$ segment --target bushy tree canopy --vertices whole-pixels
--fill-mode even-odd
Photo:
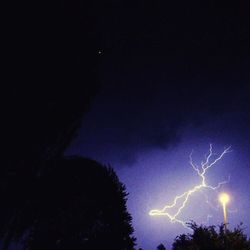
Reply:
[[[250,250],[250,241],[244,233],[242,228],[242,224],[232,230],[225,229],[224,225],[220,225],[217,231],[215,226],[205,226],[201,225],[199,226],[195,223],[190,223],[189,226],[194,232],[191,234],[183,234],[177,237],[176,238],[173,244],[173,250]]]
[[[38,182],[32,186],[32,191],[30,194],[29,200],[25,205],[22,210],[20,209],[11,222],[6,227],[6,231],[2,232],[2,239],[8,239],[12,241],[20,242],[24,244],[24,249],[49,250],[76,250],[84,249],[88,250],[97,249],[113,249],[130,250],[134,249],[135,241],[132,235],[133,231],[131,224],[132,219],[126,208],[126,198],[127,194],[124,185],[119,182],[118,178],[113,170],[89,159],[82,158],[59,159],[47,162],[46,169],[42,172]]]
[[[159,244],[161,245],[158,245],[157,250],[166,250],[165,246],[163,244]]]

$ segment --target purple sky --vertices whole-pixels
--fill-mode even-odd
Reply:
[[[121,1],[116,1],[116,8],[107,8],[99,14],[103,43],[100,56],[101,60],[98,75],[102,87],[84,118],[78,134],[67,150],[66,154],[76,154],[87,156],[106,164],[110,164],[116,171],[121,181],[125,183],[129,193],[128,208],[133,217],[133,224],[139,247],[145,250],[155,249],[161,242],[170,246],[176,236],[187,231],[177,224],[172,224],[165,218],[157,218],[148,216],[149,209],[159,208],[173,199],[174,196],[193,186],[197,179],[196,174],[188,164],[188,156],[193,149],[195,158],[199,163],[209,148],[209,143],[213,143],[216,152],[220,152],[225,146],[232,145],[233,152],[225,156],[208,174],[209,182],[214,183],[231,177],[231,182],[224,187],[233,197],[229,205],[230,209],[238,209],[237,213],[229,214],[228,219],[232,227],[243,221],[247,228],[250,224],[248,212],[250,208],[250,202],[248,198],[250,174],[250,126],[249,23],[249,9],[240,4],[228,4],[197,2],[191,3],[186,1],[181,5],[172,1],[153,5],[138,2],[132,7]],[[198,223],[203,222],[208,214],[214,215],[209,222],[219,225],[222,221],[222,211],[214,211],[204,204],[204,192],[193,196],[183,214],[183,219],[194,220]],[[212,202],[217,202],[217,196],[209,193]],[[245,230],[250,236],[250,228]]]
[[[42,151],[48,143],[57,146],[55,150],[46,150],[46,156],[57,155],[68,140],[72,130],[66,130],[66,124],[76,125],[77,114],[84,111],[82,124],[65,152],[65,155],[78,155],[91,158],[104,164],[112,166],[120,179],[126,186],[128,193],[128,210],[132,216],[138,247],[147,250],[155,249],[161,242],[170,249],[174,239],[178,234],[190,232],[178,223],[173,224],[165,217],[151,217],[148,212],[152,209],[159,209],[173,200],[178,195],[200,183],[200,179],[189,163],[189,154],[193,151],[193,160],[200,164],[209,148],[209,143],[213,144],[215,153],[219,153],[230,144],[232,151],[207,172],[207,183],[213,185],[230,177],[230,181],[219,190],[229,192],[231,199],[228,208],[228,221],[231,228],[243,222],[246,228],[245,232],[250,236],[250,202],[249,198],[250,186],[250,42],[250,0],[225,1],[127,1],[123,0],[93,1],[74,0],[70,1],[61,0],[48,3],[39,1],[39,6],[35,4],[14,4],[11,0],[11,6],[5,26],[8,46],[3,47],[7,54],[6,61],[8,78],[7,85],[15,82],[8,92],[5,110],[7,110],[6,139],[5,147],[11,154],[9,166],[12,166],[12,152],[23,155],[19,161],[24,164],[29,157],[28,163],[36,159],[36,155],[42,157]],[[220,206],[216,209],[212,208],[218,206],[217,192],[204,191],[193,194],[179,218],[184,220],[217,225],[223,222],[222,210]],[[13,141],[17,141],[29,145],[37,144],[31,152],[20,149]],[[90,94],[94,89],[87,91],[92,82],[98,85],[95,99]],[[29,136],[39,131],[45,126],[37,143]],[[25,79],[26,83],[32,82],[32,88],[21,84],[20,79]],[[64,131],[67,135],[65,140],[60,140]],[[85,103],[81,108],[78,104],[80,99]],[[31,127],[31,133],[26,135],[27,128]],[[45,92],[46,102],[41,101]],[[85,106],[89,99],[91,103],[89,107]],[[62,119],[62,127],[56,124]],[[58,116],[51,116],[58,110]],[[27,136],[28,140],[18,140]],[[30,90],[23,96],[25,89]],[[13,144],[17,150],[12,151]],[[29,105],[34,101],[36,106]],[[70,91],[68,96],[64,90]],[[20,88],[16,87],[20,81]],[[79,91],[81,84],[83,91]]]
[[[212,185],[231,177],[230,182],[222,187],[221,191],[225,190],[231,194],[232,198],[228,208],[234,212],[228,214],[228,221],[232,227],[242,222],[247,227],[246,232],[250,236],[250,220],[248,214],[250,203],[248,199],[248,184],[250,180],[250,165],[249,138],[250,138],[248,105],[246,87],[235,88],[233,92],[227,93],[225,89],[220,89],[221,100],[215,100],[218,104],[218,113],[210,110],[210,103],[202,107],[198,101],[197,106],[188,112],[189,107],[195,104],[194,95],[190,95],[191,101],[186,103],[180,102],[180,107],[174,106],[180,99],[174,100],[178,97],[175,87],[166,92],[160,91],[168,85],[166,84],[141,91],[134,91],[134,86],[129,85],[123,89],[113,86],[109,86],[98,95],[90,111],[84,119],[83,124],[76,139],[68,149],[67,154],[78,154],[90,157],[106,164],[110,164],[116,171],[120,179],[126,186],[129,193],[128,202],[128,210],[132,215],[138,246],[146,250],[155,249],[158,244],[163,243],[169,247],[177,235],[188,231],[178,224],[171,224],[166,217],[150,217],[148,213],[150,209],[161,208],[167,203],[171,202],[175,196],[192,187],[200,180],[189,164],[189,153],[194,150],[193,158],[198,164],[203,160],[204,154],[209,150],[209,143],[213,143],[215,153],[220,153],[226,146],[231,145],[233,151],[225,156],[221,161],[208,171],[207,180]],[[222,211],[212,209],[205,201],[206,195],[214,206],[218,205],[216,193],[206,191],[195,194],[188,203],[188,207],[182,211],[183,220],[193,220],[199,223],[205,223],[208,214],[212,216],[207,224],[220,224],[223,220]],[[217,98],[212,91],[207,94],[205,86],[196,95],[203,93],[206,98]],[[159,98],[148,99],[150,93],[154,93]],[[174,105],[169,107],[169,96]],[[228,96],[233,96],[233,99],[227,100]],[[170,116],[176,111],[178,115]],[[170,94],[176,95],[173,99]],[[205,112],[201,114],[203,107]]]

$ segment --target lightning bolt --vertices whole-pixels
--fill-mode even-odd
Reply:
[[[179,219],[177,218],[185,207],[191,196],[193,194],[204,189],[209,189],[214,190],[218,189],[224,184],[228,183],[229,180],[220,182],[215,186],[208,185],[206,179],[206,174],[208,170],[214,166],[217,162],[223,158],[225,154],[231,152],[231,147],[226,147],[223,151],[217,158],[213,159],[216,154],[213,153],[213,149],[212,144],[210,144],[209,151],[205,156],[205,161],[201,162],[200,166],[196,165],[193,161],[192,157],[193,151],[190,153],[189,158],[189,162],[193,169],[198,175],[200,178],[200,183],[187,191],[175,197],[172,203],[165,205],[161,210],[155,209],[151,210],[149,213],[150,216],[165,216],[169,218],[172,223],[176,222],[179,223],[185,227],[186,227],[186,222]],[[168,210],[173,208],[177,208],[177,211],[173,214],[171,215],[168,211]],[[177,207],[177,202],[181,203]]]

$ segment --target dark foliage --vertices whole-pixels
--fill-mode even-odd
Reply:
[[[114,172],[101,166],[97,163],[86,159],[63,160],[62,156],[65,149],[69,144],[75,134],[91,102],[99,88],[98,69],[101,56],[98,52],[102,47],[101,30],[99,13],[107,7],[101,1],[96,0],[88,2],[76,0],[70,1],[13,1],[6,4],[4,19],[3,42],[4,52],[1,57],[4,66],[2,70],[4,79],[1,83],[1,101],[3,102],[1,116],[2,125],[1,134],[2,151],[1,158],[0,191],[1,200],[0,215],[0,238],[6,250],[12,241],[22,241],[27,249],[108,249],[133,249],[135,239],[132,236],[131,216],[127,213],[125,188],[119,181]]]
[[[123,249],[125,250],[134,249],[135,240],[132,236],[133,230],[131,223],[132,218],[128,213],[126,207],[126,198],[127,194],[124,185],[120,183],[115,173],[111,168],[107,168],[94,161],[83,158],[64,159],[54,160],[47,163],[47,168],[42,173],[37,183],[32,186],[33,191],[29,201],[25,205],[18,213],[9,226],[8,232],[12,240],[24,243],[25,249],[48,250],[54,250],[58,249],[62,250],[93,249]]]
[[[241,225],[233,230],[224,229],[224,225],[219,226],[217,231],[215,226],[199,226],[194,223],[190,223],[189,226],[193,231],[193,234],[183,234],[177,237],[173,245],[173,250],[250,250],[250,241],[244,233]]]
[[[165,246],[162,244],[160,244],[157,248],[157,250],[166,250]]]
[[[11,226],[13,221],[23,210],[35,194],[35,187],[41,173],[46,166],[46,160],[60,157],[72,139],[81,123],[82,119],[99,88],[98,79],[98,71],[99,57],[97,52],[99,48],[99,33],[95,21],[95,15],[91,15],[91,3],[79,7],[80,1],[45,1],[40,2],[28,1],[7,3],[4,16],[3,47],[4,52],[1,57],[4,65],[0,91],[1,95],[1,147],[0,192],[1,199],[0,216],[0,236],[5,238],[5,242],[9,241],[5,233]]]
[[[11,11],[11,22],[7,22],[9,33],[6,47],[5,67],[4,72],[6,76],[1,86],[1,99],[3,103],[1,117],[3,129],[2,129],[1,141],[4,146],[4,159],[8,161],[6,167],[16,168],[17,163],[21,168],[28,161],[37,161],[43,158],[61,154],[68,144],[88,107],[98,88],[98,45],[99,41],[98,30],[95,26],[94,18],[83,14],[90,9],[89,5],[80,16],[77,7],[80,3],[72,1],[61,1],[47,5],[50,1],[44,1],[43,4],[34,4],[27,8],[24,2],[20,6],[13,4]]]

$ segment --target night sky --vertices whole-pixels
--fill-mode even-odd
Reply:
[[[213,168],[208,171],[208,182],[214,184],[229,177],[231,181],[220,189],[230,193],[232,199],[228,207],[231,212],[227,217],[231,228],[242,222],[246,227],[246,233],[250,236],[250,219],[248,215],[250,208],[249,193],[250,167],[250,87],[249,60],[250,56],[249,13],[249,3],[241,1],[225,5],[216,1],[170,4],[161,2],[151,5],[137,1],[133,6],[117,1],[117,3],[97,9],[98,20],[102,35],[102,42],[98,52],[100,63],[98,76],[102,86],[92,103],[89,112],[85,115],[77,136],[66,151],[66,155],[76,154],[90,157],[113,167],[129,192],[128,201],[128,209],[132,216],[138,245],[145,250],[154,249],[161,243],[170,246],[176,235],[189,231],[178,224],[171,224],[166,217],[150,217],[148,213],[150,209],[163,207],[167,203],[173,200],[174,196],[192,187],[197,181],[197,176],[189,164],[189,154],[193,150],[194,161],[201,162],[209,147],[209,143],[213,144],[215,153],[219,153],[227,146],[231,145],[233,151],[228,154]],[[200,223],[219,225],[223,220],[222,211],[210,208],[206,202],[206,195],[214,205],[218,205],[216,194],[199,192],[193,196],[182,214],[183,220],[193,220]],[[212,215],[207,222],[207,215]]]

